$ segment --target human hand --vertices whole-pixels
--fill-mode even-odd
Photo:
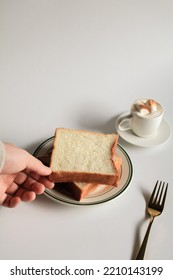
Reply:
[[[4,143],[5,151],[5,160],[0,176],[0,205],[6,206],[11,208],[17,206],[21,201],[28,202],[33,201],[36,197],[36,195],[44,193],[45,187],[50,189],[54,187],[54,183],[50,181],[47,176],[51,174],[51,168],[44,166],[41,162],[26,151],[22,149],[10,144]]]

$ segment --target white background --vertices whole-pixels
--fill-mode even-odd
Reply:
[[[169,0],[55,0],[0,0],[0,139],[13,143],[26,149],[32,153],[41,142],[53,135],[56,127],[79,128],[110,133],[115,131],[115,118],[124,111],[128,111],[130,105],[135,99],[143,97],[155,99],[162,104],[165,110],[164,118],[172,127],[173,59],[173,1]],[[16,209],[0,208],[0,259],[133,259],[138,249],[145,232],[148,222],[145,210],[146,203],[157,179],[169,182],[169,192],[164,213],[154,222],[146,254],[146,259],[173,259],[173,187],[172,156],[172,136],[165,144],[152,148],[142,148],[131,145],[120,139],[120,142],[131,158],[134,168],[133,180],[126,192],[118,198],[101,206],[88,208],[70,207],[53,202],[44,196],[40,196],[37,200],[30,204],[22,204]]]

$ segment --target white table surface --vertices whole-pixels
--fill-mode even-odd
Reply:
[[[115,132],[115,120],[118,115],[128,110],[130,105],[135,99],[143,97],[152,98],[160,102],[165,110],[164,119],[173,127],[173,78],[173,1],[165,0],[135,1],[119,0],[46,0],[0,0],[0,128],[0,140],[8,141],[26,149],[32,153],[41,142],[53,135],[56,127],[78,128],[109,133]],[[133,163],[134,172],[132,182],[124,194],[109,202],[96,207],[72,207],[56,203],[43,195],[38,197],[34,202],[27,204],[23,203],[17,208],[11,210],[0,206],[0,259],[133,259],[136,254],[145,232],[148,224],[148,217],[146,213],[146,204],[157,179],[169,182],[169,190],[165,208],[163,214],[155,220],[150,236],[145,259],[173,259],[173,170],[172,165],[173,149],[171,136],[167,142],[156,147],[144,148],[129,144],[120,138],[119,141],[130,157]]]

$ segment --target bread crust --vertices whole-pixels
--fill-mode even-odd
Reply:
[[[75,182],[63,182],[59,183],[56,183],[54,188],[61,192],[69,196],[69,195],[73,198],[78,201],[80,201],[85,197],[91,192],[95,190],[99,185],[99,184],[90,183],[86,183],[82,188]]]
[[[50,180],[54,182],[77,182],[94,183],[105,184],[115,186],[117,186],[117,181],[119,177],[120,176],[116,173],[115,175],[102,174],[98,173],[94,173],[76,172],[70,172],[62,171],[58,171],[56,172],[52,172],[49,177]]]

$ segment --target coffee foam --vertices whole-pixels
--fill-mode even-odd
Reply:
[[[149,118],[153,118],[157,117],[162,114],[163,110],[161,105],[159,103],[152,99],[142,99],[137,101],[133,104],[132,109],[133,113],[134,113],[142,117]]]

